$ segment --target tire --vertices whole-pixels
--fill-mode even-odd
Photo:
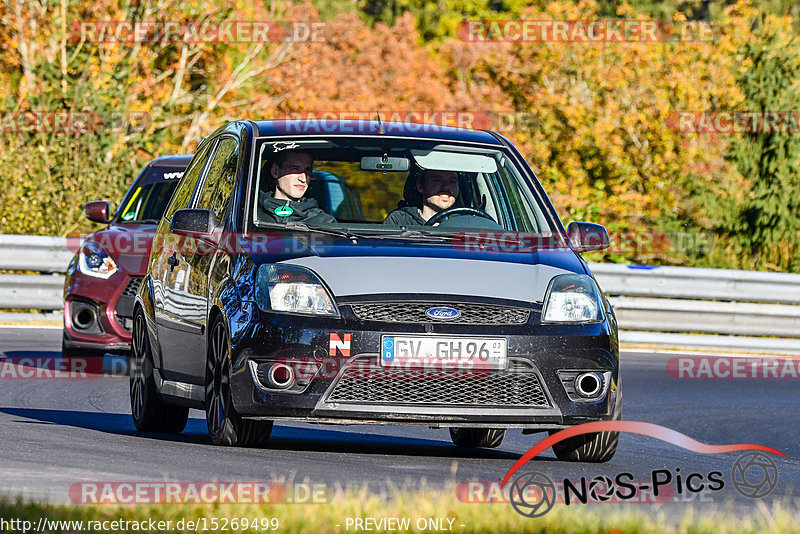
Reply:
[[[604,463],[612,459],[616,452],[619,442],[619,432],[601,432],[580,435],[567,439],[555,444],[552,448],[557,458],[562,461],[597,463]],[[621,420],[622,412],[622,392],[619,388],[614,399],[614,405],[611,420]],[[558,431],[549,431],[550,436]]]
[[[247,447],[260,447],[265,445],[269,440],[273,424],[273,421],[249,420],[241,418],[233,406],[230,384],[230,344],[227,329],[224,322],[220,317],[212,325],[208,346],[205,387],[205,410],[208,429],[213,443],[217,445]]]
[[[146,431],[166,433],[179,433],[185,428],[189,412],[188,408],[167,403],[158,394],[153,376],[153,366],[152,355],[146,328],[145,316],[141,310],[137,310],[134,320],[134,324],[129,375],[131,411],[136,428],[140,431]]]
[[[504,429],[459,428],[450,428],[449,430],[451,439],[456,446],[474,448],[478,447],[487,448],[496,448],[502,443],[505,433]]]

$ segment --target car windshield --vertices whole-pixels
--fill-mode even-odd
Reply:
[[[116,216],[116,223],[129,223],[158,222],[162,216],[168,205],[173,192],[183,173],[183,169],[171,167],[151,167],[145,176],[143,176],[130,188],[122,202]]]
[[[253,185],[252,220],[257,227],[273,227],[277,224],[299,222],[313,228],[346,229],[354,232],[376,234],[450,234],[468,230],[498,230],[551,234],[552,227],[523,174],[506,152],[499,148],[467,146],[444,142],[386,138],[341,138],[283,140],[259,139]]]

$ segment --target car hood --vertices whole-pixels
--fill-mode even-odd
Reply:
[[[111,225],[88,236],[85,241],[98,243],[112,258],[122,270],[133,276],[145,275],[157,224],[143,224]]]
[[[519,252],[470,251],[451,243],[435,243],[379,239],[358,239],[357,245],[346,239],[326,239],[318,242],[288,238],[271,239],[262,254],[253,254],[256,263],[282,263],[306,267],[317,273],[337,297],[395,294],[414,294],[486,297],[531,302],[542,302],[551,279],[558,274],[586,273],[583,263],[572,249],[558,248]]]

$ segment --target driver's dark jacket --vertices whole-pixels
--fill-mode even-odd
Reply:
[[[261,192],[259,196],[258,215],[259,220],[270,222],[277,222],[281,223],[290,222],[302,222],[308,224],[333,224],[337,223],[335,218],[320,208],[316,200],[312,198],[303,197],[300,201],[282,200],[275,199],[271,194]],[[293,210],[291,215],[282,217],[275,214],[275,209],[282,206],[289,206]]]
[[[421,217],[419,210],[416,206],[405,206],[391,212],[385,219],[383,224],[402,226],[425,225],[426,221]]]

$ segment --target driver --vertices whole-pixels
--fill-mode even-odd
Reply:
[[[270,169],[270,173],[275,182],[274,190],[271,194],[262,192],[259,197],[259,219],[278,222],[299,222],[315,224],[329,224],[337,222],[335,218],[320,208],[315,198],[305,198],[312,175],[313,159],[310,154],[300,151],[285,151],[279,153],[275,158]]]
[[[454,206],[459,193],[458,173],[454,171],[432,170],[424,170],[416,182],[416,189],[421,194],[422,200],[421,206],[410,205],[394,210],[386,217],[384,224],[401,226],[418,225],[425,225],[428,220],[438,213]]]

